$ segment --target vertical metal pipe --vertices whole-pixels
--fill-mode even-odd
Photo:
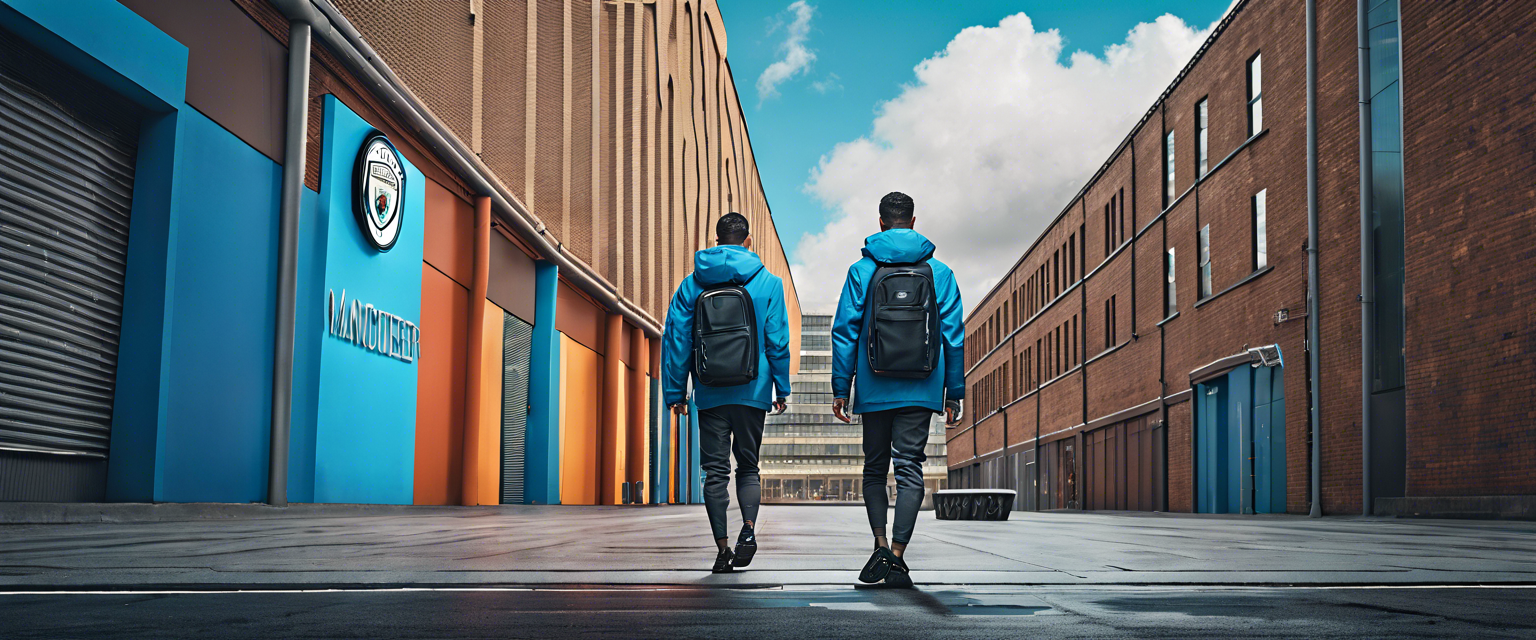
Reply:
[[[1307,323],[1309,407],[1309,419],[1311,435],[1310,468],[1311,502],[1310,517],[1321,517],[1320,448],[1320,400],[1319,257],[1318,253],[1319,227],[1317,196],[1318,167],[1317,144],[1317,119],[1316,0],[1306,0],[1306,15],[1307,187],[1308,223],[1307,257],[1308,261]]]
[[[1373,231],[1371,114],[1369,33],[1367,24],[1368,0],[1357,0],[1357,28],[1359,95],[1359,117],[1360,261],[1361,349],[1362,514],[1372,514],[1373,496],[1371,479],[1372,473],[1372,429],[1371,390],[1374,365],[1374,327],[1372,322],[1374,306],[1373,273],[1374,242]]]
[[[290,25],[284,158],[280,203],[277,310],[274,356],[267,502],[274,506],[286,506],[292,400],[299,217],[305,168],[308,98],[310,68],[311,24],[294,19]]]

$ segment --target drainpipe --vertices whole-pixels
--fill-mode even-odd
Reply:
[[[294,353],[299,219],[305,164],[312,25],[323,20],[306,0],[274,0],[273,5],[290,20],[284,154],[280,204],[278,283],[271,414],[267,503],[273,506],[286,506],[292,399],[293,358]]]
[[[482,433],[490,427],[482,421],[484,350],[484,326],[487,313],[487,295],[489,271],[489,247],[491,202],[488,196],[476,196],[473,268],[470,296],[470,310],[467,329],[467,362],[466,391],[464,412],[465,418],[462,446],[461,489],[461,504],[468,506],[481,504],[480,476],[482,472],[481,457]]]
[[[1372,323],[1374,307],[1373,272],[1374,243],[1372,217],[1372,158],[1370,96],[1370,57],[1367,21],[1367,0],[1357,0],[1357,27],[1359,94],[1359,111],[1360,269],[1361,345],[1362,515],[1371,515],[1374,497],[1371,484],[1372,468],[1372,427],[1371,390],[1374,365],[1374,327]]]
[[[1316,0],[1306,0],[1306,30],[1307,174],[1308,236],[1307,247],[1308,271],[1307,313],[1308,377],[1310,405],[1311,457],[1310,469],[1311,500],[1310,517],[1321,517],[1320,452],[1320,387],[1319,258],[1318,254],[1319,228],[1317,197],[1317,158],[1316,69]]]

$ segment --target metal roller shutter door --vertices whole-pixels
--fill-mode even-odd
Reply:
[[[531,325],[511,314],[504,312],[502,440],[502,481],[501,504],[522,504],[524,500],[524,480],[525,448],[531,352]]]
[[[70,479],[54,453],[96,460],[95,468],[79,472],[101,476],[109,445],[138,130],[138,111],[103,87],[65,67],[6,32],[0,30],[0,447],[6,454],[0,465],[11,478],[32,481],[29,488],[0,488],[0,500],[90,499],[104,487],[80,493],[80,478]]]

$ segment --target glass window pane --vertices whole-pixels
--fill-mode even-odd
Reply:
[[[1254,135],[1263,130],[1263,102],[1260,98],[1251,105],[1250,136]]]
[[[1261,55],[1255,55],[1250,64],[1250,75],[1249,100],[1259,97],[1262,93],[1262,72]]]
[[[1261,269],[1267,266],[1267,214],[1266,210],[1267,190],[1262,190],[1254,196],[1254,202],[1255,254],[1255,270]]]

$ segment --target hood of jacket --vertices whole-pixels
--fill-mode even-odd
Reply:
[[[721,245],[701,250],[696,252],[694,276],[700,285],[706,287],[726,283],[745,284],[764,268],[758,255],[747,249],[738,245]]]
[[[863,255],[881,263],[914,263],[931,257],[936,248],[926,237],[911,229],[891,229],[867,237],[862,251]]]

